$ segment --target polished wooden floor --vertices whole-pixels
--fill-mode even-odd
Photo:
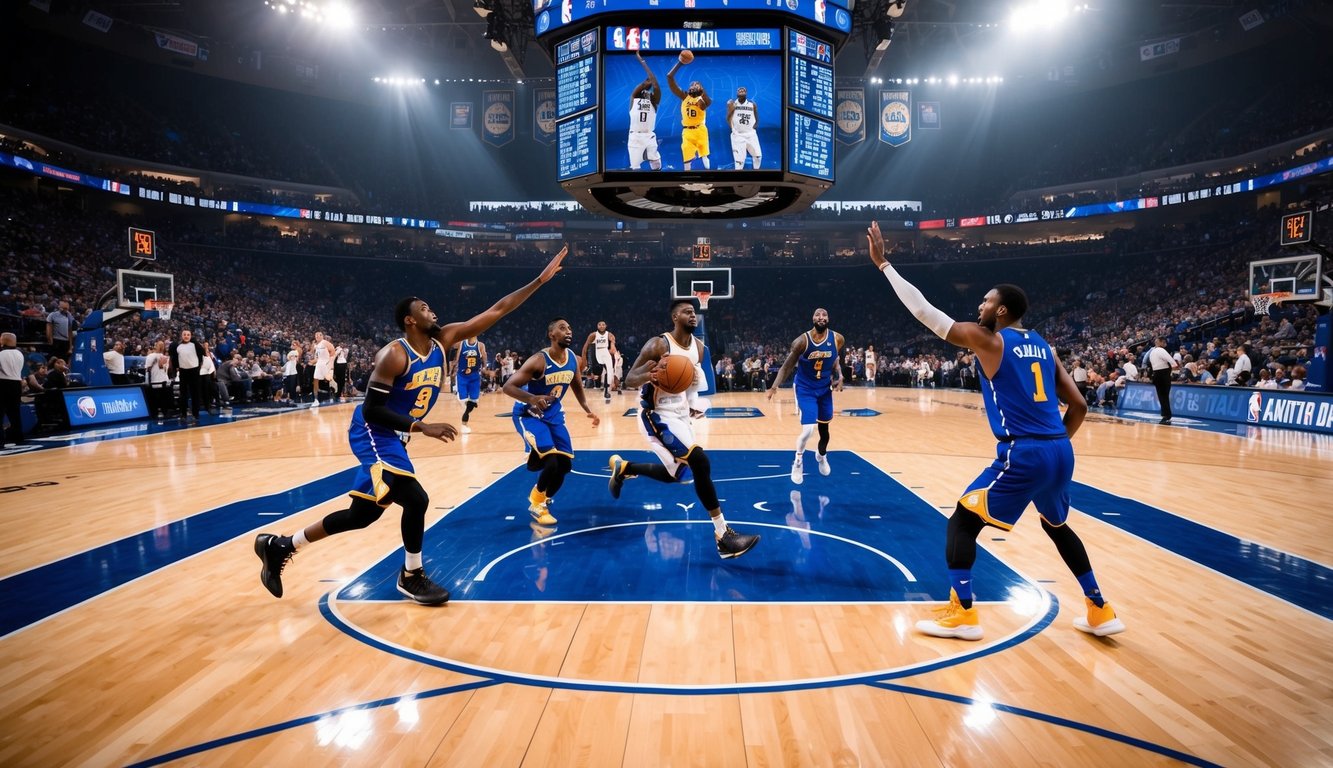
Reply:
[[[928,603],[852,604],[689,603],[587,605],[456,601],[439,610],[394,601],[342,606],[343,616],[406,647],[430,650],[508,675],[499,680],[422,663],[348,637],[321,609],[320,598],[402,545],[394,513],[364,532],[332,538],[298,555],[282,601],[261,589],[253,533],[275,527],[287,533],[344,504],[331,500],[150,573],[0,639],[0,766],[167,764],[191,765],[678,766],[1026,766],[1203,764],[1300,766],[1333,765],[1333,622],[1079,511],[1071,518],[1129,631],[1114,638],[1094,639],[1069,626],[1082,609],[1082,594],[1033,518],[999,541],[983,534],[982,546],[1059,599],[1059,616],[1024,643],[893,680],[698,694],[674,687],[833,679],[969,654],[1031,623],[1031,607],[1017,603],[984,606],[988,637],[980,646],[914,635],[911,624],[930,615]],[[0,458],[4,486],[57,482],[0,496],[0,579],[177,521],[204,509],[277,492],[354,465],[344,439],[350,405]],[[1076,438],[1077,480],[1316,564],[1333,564],[1333,446],[1310,435],[1270,430],[1231,435],[1094,416]],[[836,396],[837,408],[874,408],[881,417],[834,419],[832,448],[856,451],[944,513],[994,452],[976,394],[927,390],[857,389]],[[481,417],[473,434],[450,446],[418,439],[411,451],[432,501],[429,526],[522,458],[507,420]],[[713,405],[758,405],[765,418],[708,420],[701,430],[710,449],[791,449],[798,429],[789,390],[772,404],[755,394],[718,395]],[[577,449],[642,449],[632,419],[604,418],[599,428],[571,418]],[[459,405],[446,396],[434,417],[457,421]],[[629,397],[595,405],[607,417],[623,412]],[[508,404],[487,394],[479,411],[489,416]],[[607,682],[580,687],[531,679]]]

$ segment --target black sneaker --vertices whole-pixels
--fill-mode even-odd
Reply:
[[[614,499],[619,499],[625,478],[624,471],[628,464],[617,454],[613,454],[609,460],[609,466],[612,473],[609,482],[609,489],[611,494]]]
[[[717,549],[720,556],[724,559],[736,558],[748,552],[760,539],[760,535],[745,535],[737,533],[728,524],[723,535],[716,540]]]
[[[295,549],[289,538],[268,534],[261,534],[256,537],[254,547],[255,553],[262,560],[261,582],[274,597],[281,598],[283,594],[281,574],[286,565],[294,557]]]
[[[400,570],[397,586],[398,591],[418,603],[424,605],[440,605],[446,603],[450,597],[449,592],[426,576],[422,568],[411,570]]]

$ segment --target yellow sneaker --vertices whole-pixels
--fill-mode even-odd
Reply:
[[[540,525],[547,526],[552,526],[556,525],[558,521],[550,512],[548,506],[548,502],[544,501],[543,502],[530,504],[529,509],[530,514],[535,522]]]
[[[1104,601],[1103,607],[1098,607],[1091,599],[1085,597],[1087,611],[1086,618],[1080,617],[1075,619],[1073,623],[1076,629],[1099,637],[1117,634],[1125,631],[1126,627],[1117,616],[1110,603]]]
[[[935,609],[937,616],[934,620],[919,620],[916,625],[917,630],[925,634],[937,637],[955,638],[973,641],[982,639],[984,633],[979,621],[978,610],[975,606],[964,610],[954,590],[950,589],[950,602],[945,606]]]

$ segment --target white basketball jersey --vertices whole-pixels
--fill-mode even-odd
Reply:
[[[317,364],[321,365],[325,365],[329,362],[330,356],[327,345],[320,343],[316,348]]]
[[[609,332],[594,332],[594,343],[595,349],[599,356],[604,352],[609,350]]]
[[[755,134],[756,118],[756,106],[752,99],[742,103],[735,101],[731,119],[731,129],[733,133],[746,134]]]
[[[632,101],[630,112],[630,133],[651,133],[655,131],[656,114],[657,110],[650,98],[635,97]]]
[[[660,389],[656,389],[656,410],[663,413],[675,415],[683,419],[689,419],[689,402],[691,391],[695,387],[690,387],[684,392],[677,394],[667,394]],[[702,380],[700,361],[699,345],[692,336],[687,348],[682,348],[675,341],[669,332],[663,335],[668,345],[668,350],[663,357],[674,355],[686,357],[693,365],[696,371],[696,380]]]

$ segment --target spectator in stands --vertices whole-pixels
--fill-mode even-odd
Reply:
[[[1089,387],[1089,377],[1088,372],[1081,359],[1075,357],[1072,362],[1074,367],[1071,372],[1071,376],[1080,393],[1086,401]]]
[[[1307,372],[1305,366],[1298,364],[1292,368],[1291,379],[1286,388],[1298,391],[1306,389],[1306,378]]]
[[[68,300],[61,300],[57,309],[48,315],[46,321],[46,330],[47,352],[51,355],[59,355],[67,358],[71,356],[74,350],[74,342],[76,322],[70,311],[70,304]]]
[[[123,341],[117,340],[103,355],[104,363],[109,374],[113,385],[123,385],[129,383],[129,378],[126,372]]]
[[[1240,374],[1244,373],[1252,375],[1253,365],[1249,355],[1251,349],[1249,343],[1247,342],[1233,349],[1234,359],[1226,384],[1231,385],[1239,384]]]
[[[48,371],[47,367],[44,363],[40,363],[33,367],[24,382],[25,392],[27,395],[34,396],[44,392]]]
[[[1297,330],[1288,318],[1283,317],[1277,330],[1273,335],[1274,339],[1282,340],[1295,338],[1297,334]]]

